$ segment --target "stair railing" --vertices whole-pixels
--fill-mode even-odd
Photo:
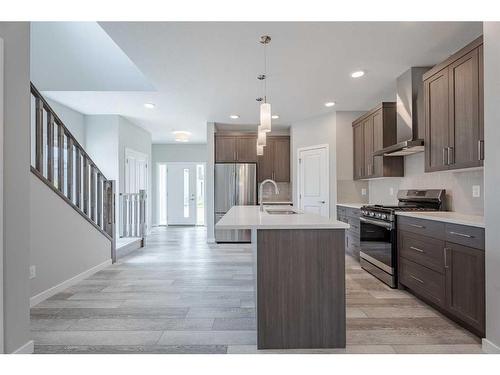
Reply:
[[[90,223],[103,234],[111,240],[111,254],[113,262],[116,262],[115,219],[115,181],[107,179],[77,140],[71,133],[33,84],[31,82],[31,95],[35,105],[34,138],[34,154],[32,158],[31,171]]]
[[[137,237],[142,239],[142,246],[145,246],[146,229],[146,209],[147,205],[146,203],[147,195],[145,190],[139,190],[139,193],[120,193],[119,198],[119,204],[121,216],[120,225],[120,237]]]

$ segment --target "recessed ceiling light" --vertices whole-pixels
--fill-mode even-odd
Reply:
[[[278,115],[272,115],[272,119],[279,119],[280,116]]]
[[[240,116],[235,114],[228,116],[232,119],[239,119]]]
[[[354,78],[358,78],[364,76],[365,72],[362,70],[358,71],[356,71],[352,73],[351,72],[351,77]]]
[[[151,103],[145,103],[144,106],[146,108],[151,109],[155,108],[155,104]]]
[[[335,102],[327,102],[323,105],[325,105],[325,107],[333,107],[335,104]]]

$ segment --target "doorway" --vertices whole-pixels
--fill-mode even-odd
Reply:
[[[201,226],[205,225],[205,164],[193,162],[171,162],[167,163],[159,163],[157,172],[158,174],[157,186],[158,222],[159,225],[180,225],[193,226],[197,225]]]
[[[316,146],[306,147],[298,149],[298,196],[299,208],[304,211],[317,214],[326,217],[330,217],[329,200],[329,145],[318,145]]]

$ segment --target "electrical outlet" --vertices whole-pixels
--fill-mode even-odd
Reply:
[[[36,277],[36,267],[35,265],[31,265],[29,268],[29,278],[32,279]]]
[[[480,190],[480,186],[478,185],[473,185],[472,188],[472,195],[475,199],[476,198],[480,197],[481,193]]]
[[[361,194],[364,196],[368,195],[367,194],[367,192],[366,188],[362,188],[361,190]]]
[[[394,194],[394,189],[395,188],[391,187],[389,189],[389,193],[392,197]]]

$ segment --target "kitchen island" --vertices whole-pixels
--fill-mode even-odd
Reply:
[[[345,284],[345,230],[349,228],[348,224],[314,214],[298,212],[290,207],[268,207],[262,212],[259,206],[233,206],[216,225],[216,229],[251,229],[254,260],[254,275],[256,282],[257,341],[259,349],[328,348],[344,348],[346,339]]]

